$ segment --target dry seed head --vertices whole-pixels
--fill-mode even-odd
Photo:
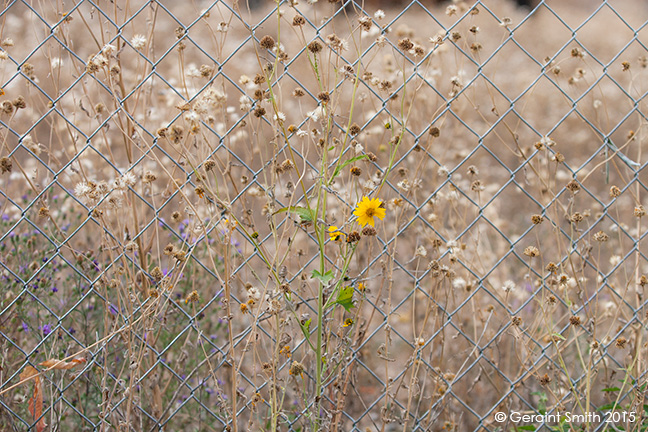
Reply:
[[[164,275],[162,271],[159,266],[155,266],[157,267],[154,267],[150,274],[156,283],[157,282],[161,281],[163,279]]]
[[[296,361],[293,361],[291,366],[289,369],[289,374],[295,376],[301,376],[305,370],[304,365]]]
[[[522,322],[522,319],[519,317],[515,316],[511,318],[511,323],[515,326],[520,326]]]
[[[638,205],[638,206],[634,208],[634,213],[633,211],[634,216],[640,218],[646,215],[646,211],[643,205]]]
[[[262,48],[270,50],[275,46],[275,41],[271,36],[267,35],[261,39],[259,43]]]
[[[12,160],[6,157],[2,157],[1,159],[0,157],[0,173],[3,174],[7,172],[11,173],[13,166]]]
[[[409,38],[405,38],[398,41],[398,48],[404,51],[408,51],[414,47],[414,45]]]
[[[186,253],[183,251],[174,251],[173,255],[176,260],[180,262],[184,262],[186,259]]]
[[[367,16],[362,16],[358,18],[358,22],[362,30],[367,32],[371,30],[372,24],[371,18]]]
[[[616,347],[620,349],[624,349],[626,345],[627,341],[627,340],[625,337],[621,336],[616,340]]]
[[[542,223],[544,219],[545,218],[541,215],[535,214],[536,215],[532,215],[531,219],[533,224],[537,225]]]
[[[205,172],[206,171],[208,172],[214,169],[216,165],[216,163],[215,161],[211,159],[207,159],[204,163]]]
[[[570,192],[574,194],[578,192],[580,190],[580,186],[578,182],[575,180],[571,180],[566,186],[566,187]]]
[[[576,315],[570,317],[570,323],[572,326],[576,326],[580,325],[581,321],[580,317]]]
[[[14,107],[12,103],[10,101],[6,100],[7,101],[3,101],[0,105],[0,109],[2,110],[2,112],[9,115],[13,113],[14,109]]]
[[[552,160],[558,163],[562,163],[565,161],[565,157],[562,153],[558,152],[557,152],[553,155]]]
[[[641,276],[639,280],[639,285],[643,287],[645,287],[648,283],[648,278],[645,274]]]
[[[184,127],[180,125],[175,125],[175,124],[171,127],[170,132],[170,136],[172,140],[176,143],[180,142],[182,140],[184,133]]]
[[[583,215],[579,212],[574,212],[569,218],[570,222],[574,223],[578,223],[582,221],[584,219]]]
[[[48,218],[50,217],[50,213],[49,209],[45,206],[42,206],[39,210],[38,216],[42,218]]]
[[[25,75],[31,79],[35,79],[35,73],[34,75],[35,70],[33,65],[31,63],[25,62],[21,68],[21,70]]]
[[[376,229],[373,226],[367,225],[363,228],[362,233],[362,235],[367,236],[375,236],[377,232],[376,233]]]
[[[18,109],[22,109],[26,108],[26,102],[23,96],[18,96],[12,103],[15,108]]]
[[[538,248],[534,246],[528,246],[524,251],[524,255],[528,256],[528,257],[532,258],[536,257],[540,255],[540,252]]]
[[[254,115],[255,117],[260,118],[266,114],[266,111],[264,107],[257,107],[254,111]]]
[[[621,195],[621,191],[618,187],[613,185],[613,186],[610,187],[610,193],[609,191],[610,197],[615,198],[620,196]]]
[[[154,182],[157,178],[155,174],[150,171],[148,171],[144,174],[143,178],[143,182],[146,183],[150,183]]]
[[[325,104],[329,102],[330,102],[330,94],[327,92],[325,91],[318,93],[317,97],[321,102]]]
[[[290,171],[294,166],[293,162],[289,159],[285,159],[276,169],[276,172],[279,174]]]
[[[305,93],[303,89],[298,87],[293,90],[292,95],[295,97],[302,97],[306,94]]]
[[[306,22],[305,18],[304,17],[300,15],[296,15],[293,19],[292,24],[294,26],[301,26],[305,24]]]
[[[549,375],[545,373],[545,375],[539,378],[539,383],[543,386],[544,386],[548,385],[551,381],[551,377],[547,376]]]
[[[429,129],[429,133],[432,137],[437,138],[440,136],[440,130],[438,127],[434,126]]]
[[[349,134],[354,136],[358,134],[361,130],[360,126],[356,123],[354,123],[350,126],[349,130]]]
[[[352,168],[351,166],[350,173],[354,176],[360,176],[362,172],[361,168],[360,168],[357,166],[353,166]]]
[[[545,268],[548,272],[553,273],[554,273],[558,270],[558,266],[553,262],[549,262]]]
[[[361,238],[361,234],[354,230],[349,233],[347,237],[347,243],[354,243],[358,242]]]
[[[205,78],[209,78],[212,74],[214,70],[215,69],[211,66],[207,65],[201,65],[200,69],[199,70],[201,76]]]
[[[571,50],[571,56],[577,58],[582,58],[584,57],[584,53],[577,47]]]
[[[196,290],[194,290],[187,296],[185,300],[185,304],[191,303],[198,302],[200,298]]]
[[[315,40],[308,44],[308,49],[311,53],[316,54],[322,51],[322,44],[319,42]]]
[[[602,231],[597,231],[593,236],[594,240],[600,242],[604,242],[608,241],[609,237],[606,233]]]
[[[484,190],[485,188],[480,180],[479,179],[474,181],[473,181],[471,185],[471,190],[475,192],[480,192]]]

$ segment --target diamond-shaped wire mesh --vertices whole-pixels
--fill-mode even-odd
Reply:
[[[361,431],[646,430],[646,273],[646,120],[644,107],[648,81],[647,6],[642,0],[437,1],[121,1],[37,2],[8,0],[2,5],[0,33],[0,170],[0,430],[168,430]],[[382,201],[363,222],[358,210],[363,196]]]

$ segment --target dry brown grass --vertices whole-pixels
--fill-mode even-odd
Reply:
[[[330,19],[340,4],[281,4],[279,17],[271,1],[254,11],[204,3],[146,2],[138,0],[69,8],[42,2],[11,5],[1,16],[3,98],[0,257],[4,291],[1,301],[0,424],[3,430],[21,430],[34,419],[28,408],[33,383],[19,383],[19,373],[49,359],[86,359],[72,370],[42,370],[44,419],[52,430],[157,430],[159,424],[168,430],[461,430],[514,428],[494,421],[494,411],[592,411],[616,401],[626,411],[641,415],[645,382],[645,289],[648,266],[639,240],[645,233],[645,120],[643,116],[647,58],[642,1],[609,1],[592,17],[594,2],[548,2],[531,15],[502,0],[411,7],[366,17],[350,9]],[[387,217],[351,244],[352,232],[364,232],[352,212],[364,195],[382,200]],[[336,243],[328,234],[332,225],[344,232]],[[339,294],[351,286],[353,308]],[[641,430],[639,421],[623,423],[627,430]],[[622,152],[605,145],[609,138]]]

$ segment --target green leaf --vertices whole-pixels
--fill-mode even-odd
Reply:
[[[566,341],[566,338],[560,334],[558,333],[554,333],[553,332],[552,337],[554,337],[558,338],[564,341],[565,339]]]
[[[352,286],[348,286],[348,287],[340,289],[338,296],[335,303],[340,305],[345,308],[346,311],[350,311],[351,308],[355,307],[352,299],[353,297],[354,288]]]
[[[304,322],[303,327],[305,329],[306,333],[309,333],[310,331],[310,326],[312,321],[313,320],[309,318],[308,320]]]
[[[611,404],[607,404],[597,408],[599,409],[597,410],[601,411],[614,410],[619,407],[618,406],[616,403],[609,403]]]
[[[350,164],[362,159],[365,159],[369,156],[365,155],[359,155],[361,156],[356,156],[349,159],[337,165],[331,177],[331,179],[333,179],[338,175],[340,174],[341,170]]]
[[[330,270],[324,273],[324,275],[320,274],[317,270],[313,270],[311,274],[311,278],[319,280],[323,285],[326,285],[334,278],[332,270]]]
[[[536,427],[532,425],[524,425],[522,426],[518,426],[517,428],[518,430],[522,430],[535,431],[536,429]]]
[[[613,392],[620,391],[620,388],[616,387],[612,387],[610,388],[606,388],[601,391],[605,392]]]
[[[273,215],[279,214],[280,213],[289,212],[297,214],[300,218],[301,222],[312,222],[314,218],[312,211],[306,208],[298,206],[288,206],[290,207],[285,207],[274,212]]]

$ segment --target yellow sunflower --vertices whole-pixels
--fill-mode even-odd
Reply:
[[[358,222],[361,226],[365,226],[367,224],[374,226],[374,218],[384,219],[387,210],[382,206],[382,201],[376,198],[370,199],[365,196],[357,206],[353,213],[357,218]]]
[[[331,226],[328,228],[330,239],[333,241],[339,241],[344,234],[344,233],[341,232],[337,226]]]

